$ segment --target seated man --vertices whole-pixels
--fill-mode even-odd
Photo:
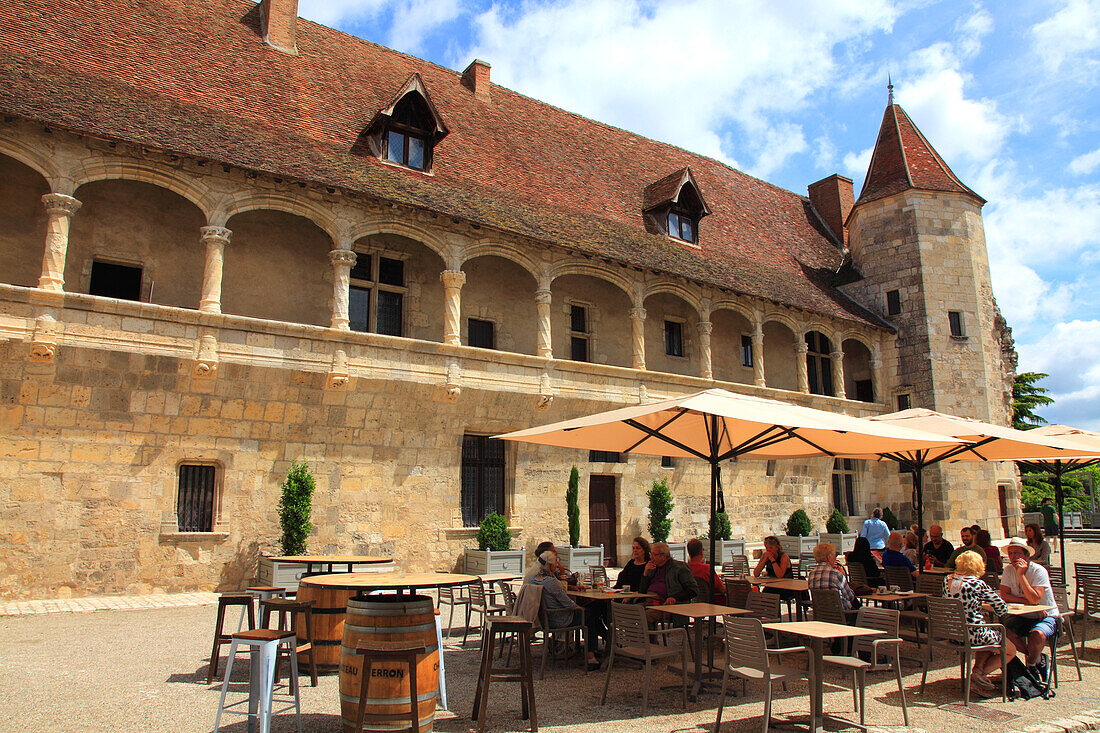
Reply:
[[[711,602],[717,604],[724,605],[726,601],[725,585],[718,573],[713,571],[713,567],[703,561],[703,544],[699,539],[693,538],[687,542],[687,549],[689,556],[688,566],[692,574],[697,580],[699,587],[711,587]]]
[[[945,564],[947,568],[954,570],[956,567],[956,559],[964,552],[975,549],[974,542],[974,534],[970,526],[965,526],[960,530],[961,545],[953,551]],[[978,551],[982,556],[984,559],[984,553]]]
[[[1003,619],[1008,637],[1018,649],[1026,649],[1026,666],[1036,668],[1042,679],[1046,679],[1049,670],[1047,656],[1042,649],[1054,635],[1059,614],[1047,570],[1040,565],[1030,561],[1030,549],[1022,538],[1012,538],[1006,548],[1010,563],[1002,575],[999,594],[1006,602],[1050,606],[1051,610],[1020,616],[1011,616]]]
[[[906,567],[915,578],[917,572],[916,567],[902,551],[904,539],[902,534],[896,530],[890,533],[887,542],[887,547],[882,556],[882,561],[883,567]]]
[[[813,553],[816,565],[807,578],[809,590],[833,590],[839,593],[844,610],[858,609],[861,604],[849,583],[846,575],[837,562],[837,555],[836,548],[830,543],[820,543],[814,549]]]
[[[605,633],[599,612],[595,606],[582,607],[567,595],[565,585],[555,576],[564,570],[559,561],[556,550],[550,548],[538,556],[538,571],[525,582],[542,587],[542,607],[546,612],[547,620],[551,628],[569,627],[584,622],[588,647],[587,665],[590,671],[599,669],[599,661],[595,654],[599,637]]]
[[[939,525],[932,525],[929,529],[929,540],[924,547],[924,556],[929,559],[933,567],[944,567],[954,551],[952,544],[943,537],[943,528]]]
[[[699,592],[697,583],[687,564],[671,558],[668,545],[658,541],[651,546],[651,558],[643,573],[641,588],[642,593],[652,593],[657,596],[656,603],[663,605],[688,602],[697,597]]]

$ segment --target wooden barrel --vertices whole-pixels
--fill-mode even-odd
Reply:
[[[346,732],[353,731],[358,711],[362,666],[362,657],[353,651],[360,642],[398,643],[427,648],[428,653],[416,657],[419,733],[426,733],[432,730],[438,692],[439,659],[433,602],[429,597],[377,595],[356,598],[348,602],[341,649],[339,682],[343,725]],[[366,715],[402,714],[409,711],[410,691],[407,662],[373,662],[366,708]],[[408,729],[408,719],[364,724],[364,731],[391,731]]]
[[[312,628],[314,656],[318,667],[330,671],[336,671],[340,664],[340,646],[343,638],[346,607],[350,599],[356,595],[356,590],[326,588],[304,583],[299,586],[297,594],[297,601],[315,601],[312,611]],[[306,644],[304,618],[300,617],[298,621],[298,644]]]

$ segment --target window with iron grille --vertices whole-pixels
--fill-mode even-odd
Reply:
[[[505,454],[503,441],[485,436],[463,435],[461,469],[461,507],[464,526],[478,526],[486,516],[492,513],[504,514],[505,508],[504,496]]]
[[[855,514],[855,499],[857,464],[854,459],[836,458],[834,462],[832,477],[832,493],[833,507],[839,511],[842,515],[851,516]]]
[[[406,291],[404,275],[404,261],[397,259],[357,252],[356,263],[350,271],[349,300],[349,329],[360,332],[373,332],[388,335],[403,336],[403,298]]]
[[[589,450],[589,462],[602,463],[620,463],[624,462],[621,453],[617,452],[609,451]]]
[[[181,464],[178,468],[177,522],[178,532],[212,532],[214,521],[215,494],[217,475],[217,466],[206,464]]]

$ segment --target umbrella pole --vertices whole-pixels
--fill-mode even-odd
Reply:
[[[1063,512],[1064,496],[1064,492],[1062,484],[1062,475],[1064,471],[1064,467],[1061,460],[1057,459],[1054,464],[1055,494],[1055,499],[1058,515],[1058,526],[1061,543],[1060,559],[1063,578],[1066,578],[1066,543]]]
[[[923,529],[923,500],[922,477],[922,470],[918,465],[914,465],[912,469],[912,474],[914,485],[916,523],[919,528]],[[923,571],[924,563],[924,540],[922,536],[918,541],[918,571]]]

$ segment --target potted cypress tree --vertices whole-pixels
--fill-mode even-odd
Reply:
[[[580,546],[579,480],[579,473],[577,467],[573,465],[569,477],[566,494],[567,516],[569,535],[569,547],[556,546],[560,561],[571,571],[581,573],[587,572],[592,566],[603,565],[603,546]]]
[[[315,482],[307,463],[294,461],[282,485],[279,505],[280,533],[280,549],[283,556],[298,556],[306,554],[308,536],[314,527],[310,521]],[[258,578],[260,585],[284,587],[289,591],[296,591],[300,574],[307,569],[306,563],[275,560],[270,557],[260,556]]]
[[[805,552],[811,552],[818,541],[816,537],[809,537],[812,530],[812,523],[804,509],[796,509],[790,516],[786,524],[786,534],[779,537],[781,545],[786,553],[796,560]]]
[[[654,481],[647,493],[649,511],[648,520],[648,529],[652,542],[664,542],[669,545],[670,557],[686,562],[687,558],[686,542],[668,543],[672,525],[670,515],[675,505],[671,491],[667,483],[667,479],[663,477]]]
[[[498,513],[491,513],[481,523],[476,537],[478,548],[474,549],[466,548],[464,554],[465,572],[477,575],[493,573],[508,573],[522,575],[525,569],[525,555],[523,550],[511,550],[512,533],[504,516]]]
[[[834,508],[826,521],[826,533],[822,533],[819,537],[821,542],[827,542],[834,545],[839,553],[847,552],[853,550],[855,540],[859,535],[849,531],[849,526],[847,520],[838,510]]]
[[[728,514],[724,512],[718,512],[713,519],[710,532],[714,533],[715,541],[715,552],[718,564],[729,561],[736,555],[745,555],[745,538],[731,539],[732,527]],[[704,554],[709,553],[709,533],[699,538],[704,542]]]

